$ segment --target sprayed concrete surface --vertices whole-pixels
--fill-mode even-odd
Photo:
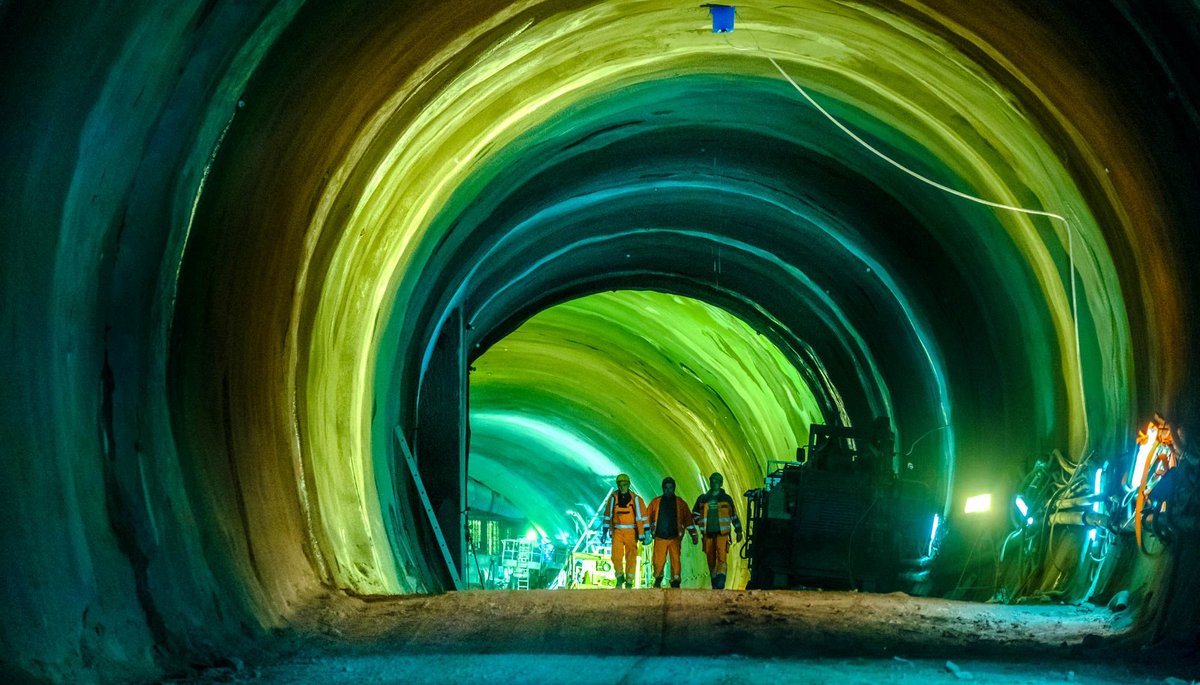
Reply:
[[[359,599],[326,596],[296,614],[293,625],[307,627],[281,633],[272,651],[240,656],[178,674],[173,681],[292,683],[482,683],[537,682],[602,684],[609,683],[928,683],[972,681],[986,683],[1188,683],[1200,670],[1184,661],[1148,657],[1126,644],[1124,615],[1089,606],[1002,606],[893,595],[772,591],[623,591],[464,592],[441,595]]]

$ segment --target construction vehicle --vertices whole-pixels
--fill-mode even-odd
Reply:
[[[889,421],[882,417],[863,429],[812,424],[807,450],[798,450],[796,461],[769,463],[777,467],[767,475],[764,486],[746,492],[748,515],[747,542],[742,553],[750,564],[749,589],[794,588],[816,588],[886,592],[901,590],[922,595],[928,584],[928,569],[935,552],[938,518],[929,487],[922,482],[900,478]]]

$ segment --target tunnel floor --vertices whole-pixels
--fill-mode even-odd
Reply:
[[[1128,616],[1092,606],[1004,606],[912,597],[837,592],[656,590],[594,591],[464,592],[430,596],[371,598],[322,597],[295,615],[292,629],[280,634],[271,650],[229,659],[208,667],[198,664],[164,682],[361,683],[488,683],[542,681],[560,683],[752,683],[777,681],[824,683],[927,683],[970,681],[988,683],[1188,683],[1200,673],[1195,661],[1128,646],[1125,638]]]

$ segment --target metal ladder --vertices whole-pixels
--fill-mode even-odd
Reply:
[[[516,590],[529,590],[529,563],[531,559],[532,546],[529,541],[522,540],[518,542],[517,551],[516,564],[513,575],[516,581]]]

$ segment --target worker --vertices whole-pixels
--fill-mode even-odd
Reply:
[[[632,588],[636,575],[636,568],[640,558],[638,546],[647,526],[647,508],[642,498],[630,490],[630,477],[623,473],[616,477],[616,491],[612,492],[602,506],[603,518],[601,533],[602,542],[611,535],[611,558],[616,576],[616,588]]]
[[[730,544],[730,530],[736,533],[737,543],[742,541],[742,527],[732,499],[723,489],[723,476],[715,471],[709,478],[710,489],[698,498],[692,512],[697,526],[701,529],[703,537],[703,546],[709,569],[712,589],[724,589],[727,570],[727,557]]]
[[[689,534],[693,544],[698,544],[698,536],[692,515],[683,499],[675,495],[676,483],[672,477],[668,476],[662,480],[662,495],[654,498],[647,509],[648,524],[645,536],[646,544],[653,544],[653,553],[652,560],[655,588],[662,588],[665,563],[669,560],[671,571],[670,587],[679,588],[681,584],[681,547],[682,535],[685,531]]]

